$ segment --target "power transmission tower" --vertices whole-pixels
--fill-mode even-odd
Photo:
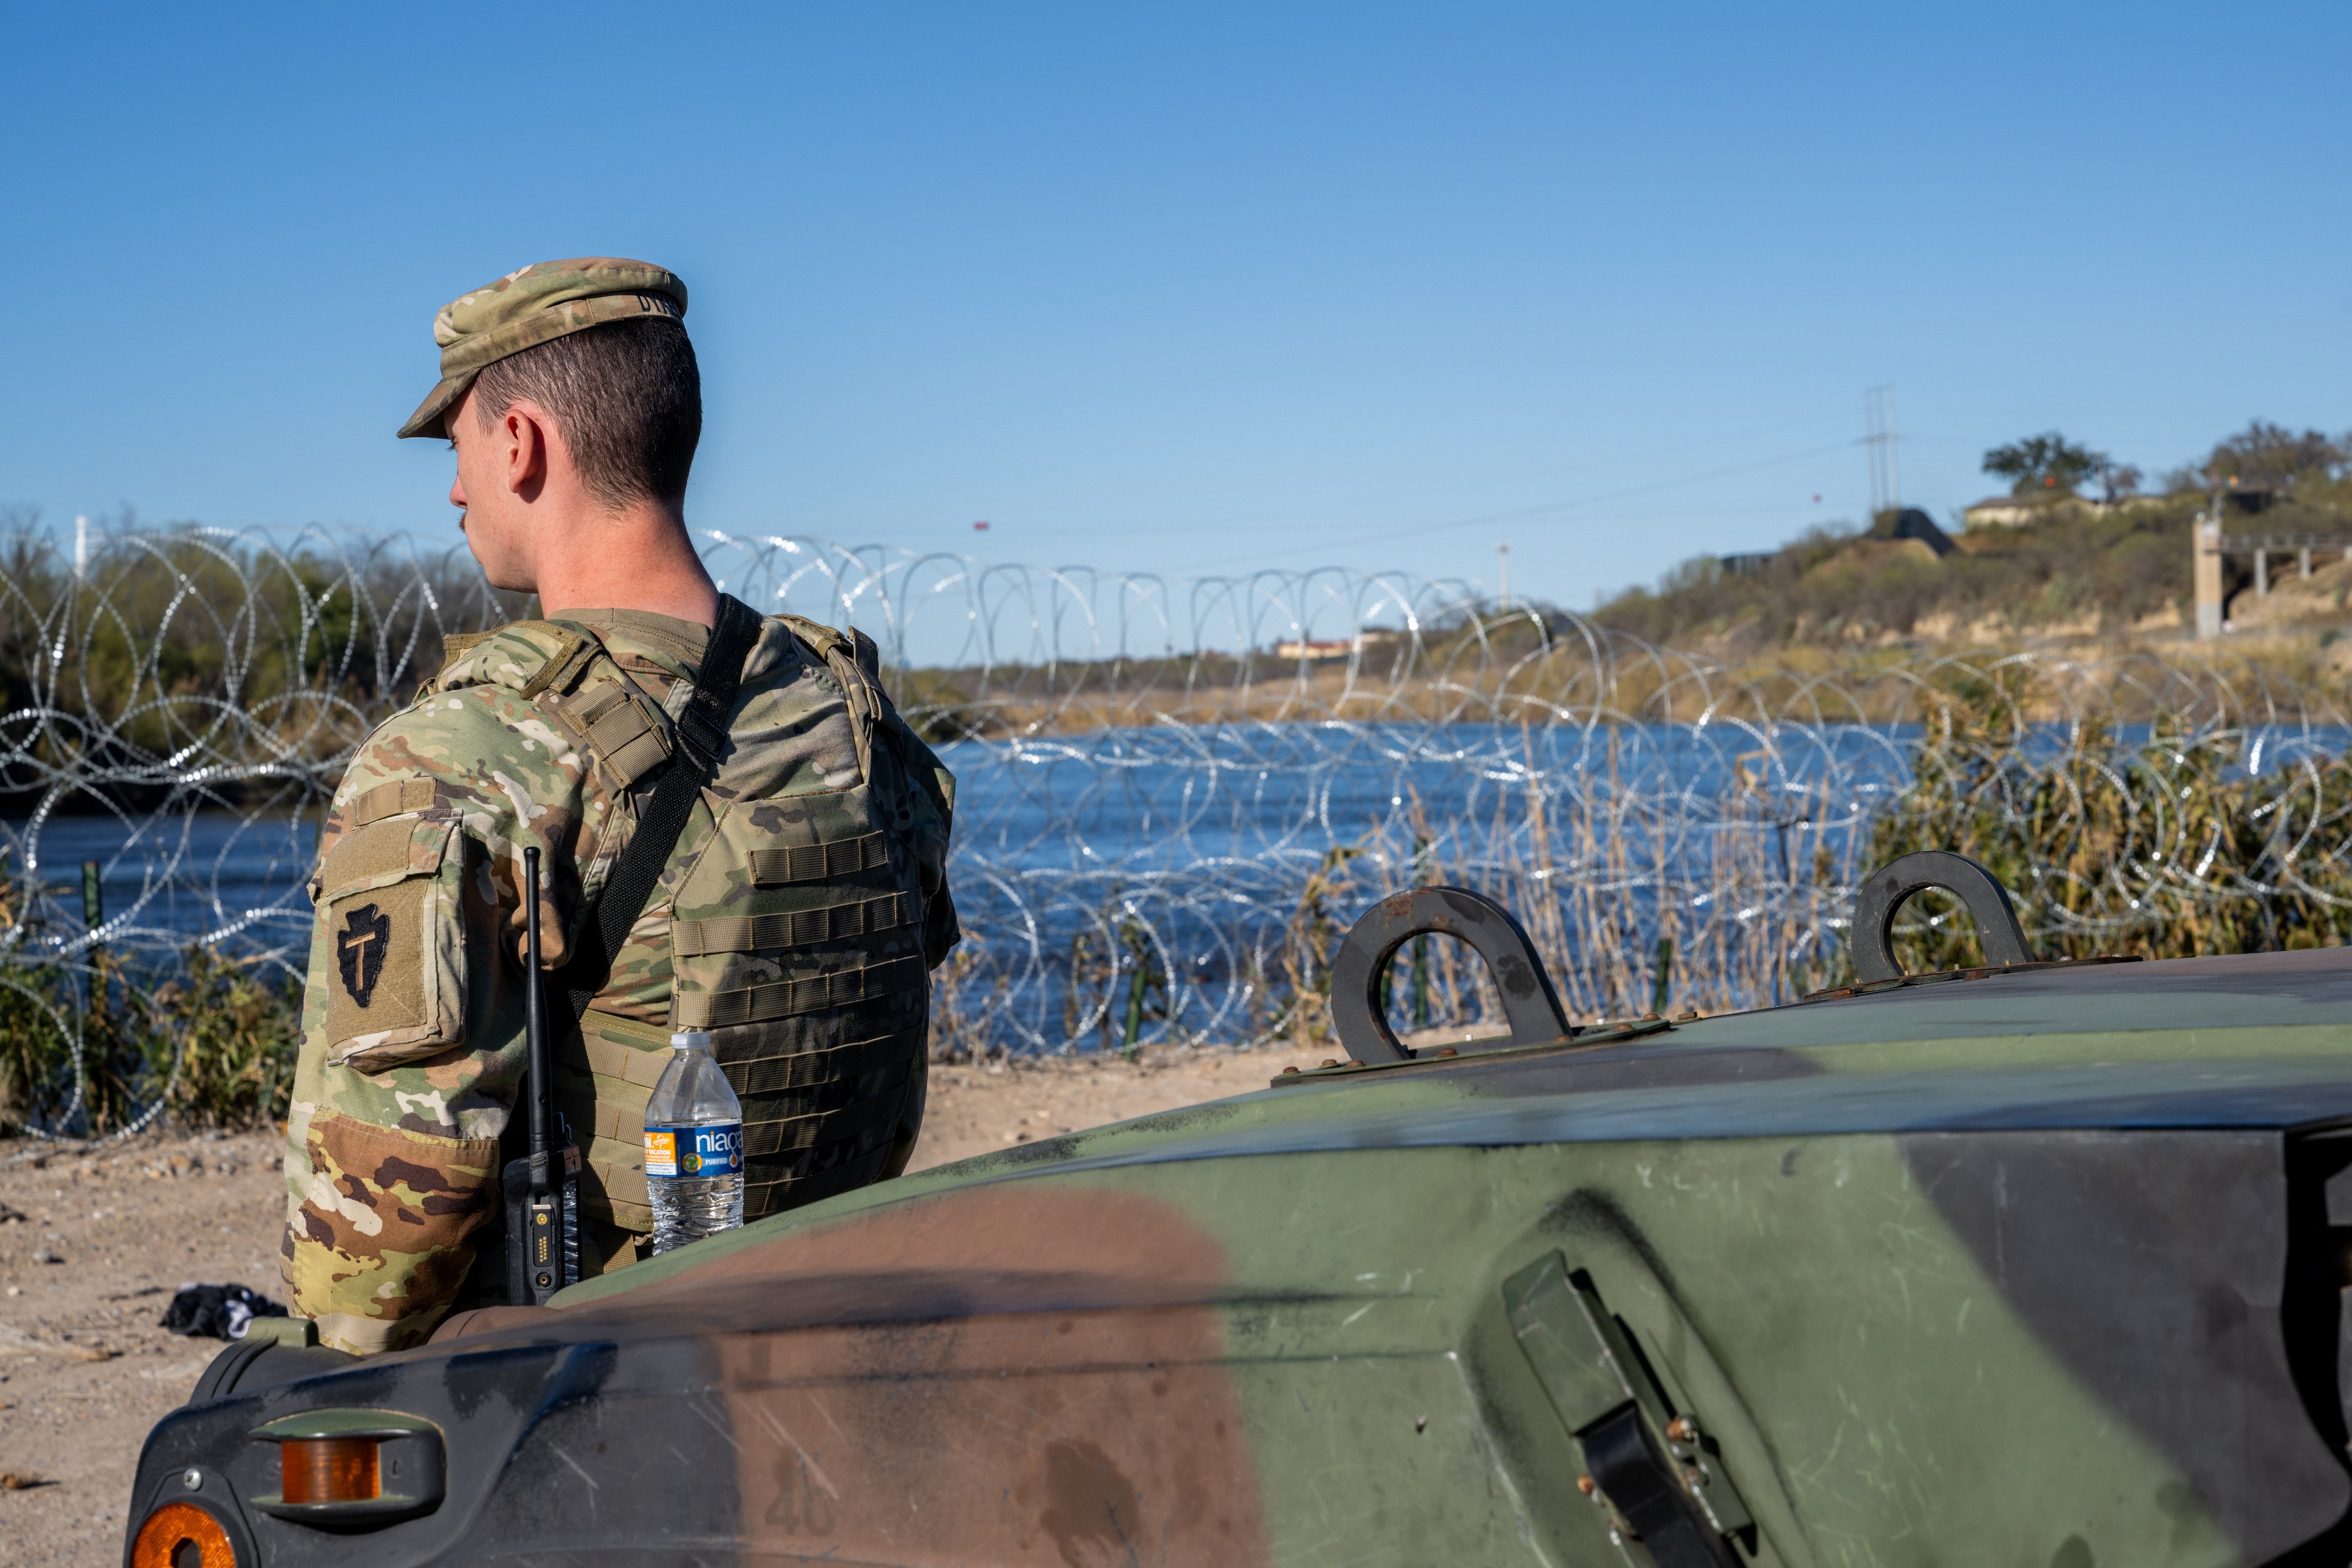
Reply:
[[[1510,606],[1508,574],[1508,555],[1510,548],[1509,542],[1501,542],[1497,544],[1499,569],[1499,608],[1507,613]]]
[[[1865,392],[1865,441],[1869,460],[1870,520],[1874,522],[1885,511],[1900,508],[1899,434],[1895,425],[1895,387],[1890,384],[1868,387]]]

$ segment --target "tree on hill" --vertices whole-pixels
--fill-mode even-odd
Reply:
[[[2204,466],[2205,478],[2214,485],[2242,489],[2283,489],[2309,476],[2330,477],[2348,461],[2345,445],[2311,429],[2298,435],[2276,424],[2255,418],[2245,430],[2218,444]]]
[[[2053,431],[1989,450],[1983,458],[1983,470],[2011,480],[2012,493],[2021,496],[2040,492],[2072,496],[2082,484],[2107,465],[2104,455],[2070,443],[2058,432]]]

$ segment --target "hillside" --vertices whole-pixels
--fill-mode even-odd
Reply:
[[[2015,526],[1947,530],[1954,550],[1941,556],[1922,540],[1894,538],[1891,513],[1868,531],[1851,525],[1819,528],[1763,559],[1696,557],[1671,571],[1656,588],[1633,588],[1600,605],[1591,618],[1659,645],[1701,650],[1733,661],[1792,647],[1835,645],[1936,649],[1959,645],[2042,646],[2088,641],[2106,647],[2187,640],[2193,619],[2192,541],[2194,517],[2213,501],[2201,490],[2096,504],[2067,497],[2032,508],[2035,520]],[[2326,546],[2315,552],[2313,578],[2299,580],[2294,557],[2273,557],[2270,595],[2257,597],[2248,564],[2232,560],[2224,588],[2233,632],[2274,640],[2325,639],[2352,624],[2340,556]],[[2352,544],[2352,479],[2318,472],[2269,492],[2223,492],[2226,534],[2309,534]]]

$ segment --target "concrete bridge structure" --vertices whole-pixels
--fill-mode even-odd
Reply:
[[[2352,561],[2352,541],[2341,535],[2271,533],[2267,534],[2224,533],[2219,521],[2200,512],[2193,531],[2196,635],[2200,640],[2221,636],[2227,591],[2225,563],[2231,557],[2251,561],[2253,591],[2259,597],[2268,594],[2272,557],[2294,555],[2301,578],[2312,574],[2314,552]]]

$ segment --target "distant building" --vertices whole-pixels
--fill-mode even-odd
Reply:
[[[1762,551],[1724,554],[1717,557],[1719,567],[1726,576],[1743,577],[1762,574],[1780,554],[1780,551]]]
[[[2122,496],[2112,501],[2096,500],[2063,492],[2054,493],[1998,496],[1981,500],[1962,510],[1966,528],[2030,526],[2061,515],[2098,516],[2164,504],[2164,497],[2145,495]],[[2242,510],[2259,510],[2261,502]]]
[[[2054,500],[2016,495],[2003,495],[1980,500],[1963,510],[1964,526],[1969,529],[1990,527],[2020,527],[2038,521],[2046,514]]]
[[[1891,540],[1914,540],[1925,543],[1938,559],[1954,552],[1958,546],[1923,510],[1906,507],[1898,511],[1882,515],[1872,530],[1872,537]]]
[[[1391,630],[1373,629],[1362,632],[1353,638],[1290,640],[1275,644],[1274,655],[1277,659],[1318,662],[1344,659],[1360,651],[1365,651],[1395,641],[1400,634]]]

